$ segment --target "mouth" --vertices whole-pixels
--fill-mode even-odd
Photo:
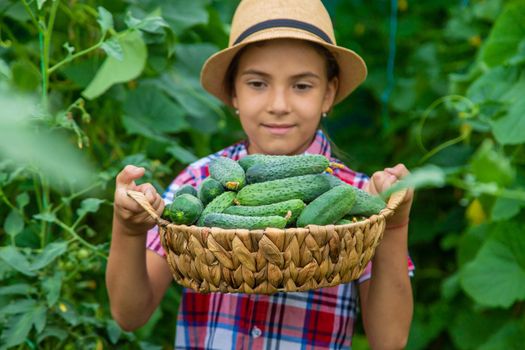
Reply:
[[[267,124],[262,124],[263,127],[270,133],[274,135],[283,135],[291,131],[295,126],[294,124],[280,124],[271,123]]]

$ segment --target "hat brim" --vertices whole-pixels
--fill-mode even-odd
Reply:
[[[334,100],[334,104],[341,102],[365,80],[367,75],[367,68],[363,59],[356,53],[349,49],[324,42],[317,37],[305,32],[288,28],[282,30],[274,29],[259,33],[237,45],[221,50],[210,57],[203,66],[200,77],[203,88],[229,106],[232,106],[231,96],[225,84],[226,73],[232,60],[235,56],[242,48],[251,43],[275,39],[298,39],[310,41],[325,47],[333,54],[339,66],[339,73],[338,77],[339,81],[338,91]]]

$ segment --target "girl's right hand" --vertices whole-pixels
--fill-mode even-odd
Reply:
[[[145,194],[147,199],[160,217],[164,209],[164,202],[154,187],[150,183],[146,183],[136,186],[135,181],[143,176],[145,172],[145,168],[128,165],[116,176],[116,186],[114,202],[114,218],[115,224],[119,224],[124,230],[122,231],[129,235],[138,235],[145,234],[149,229],[153,228],[156,224],[155,220],[134,200],[127,195],[127,190],[139,191]]]

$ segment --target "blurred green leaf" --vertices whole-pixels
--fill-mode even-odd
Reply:
[[[24,222],[23,218],[17,210],[11,210],[8,215],[4,222],[4,229],[7,234],[14,238],[15,236],[21,232],[24,228]]]
[[[523,334],[525,334],[525,328],[522,322],[515,320],[509,320],[505,325],[492,334],[490,338],[483,344],[480,344],[479,350],[505,349],[506,350],[521,350],[523,347]]]
[[[62,287],[63,275],[62,271],[56,270],[53,275],[48,277],[44,279],[42,283],[42,287],[46,294],[45,294],[47,302],[48,307],[53,307],[59,299],[60,295],[60,291]]]
[[[67,251],[68,243],[66,242],[54,242],[47,245],[44,249],[34,260],[31,266],[31,270],[39,270],[45,267]]]
[[[12,80],[15,86],[20,90],[24,92],[31,92],[35,90],[40,84],[41,79],[41,75],[39,70],[32,62],[25,60],[21,60],[12,64],[11,68]]]
[[[209,0],[194,0],[190,2],[180,2],[176,1],[166,2],[160,2],[162,5],[162,17],[166,19],[167,22],[175,33],[180,34],[188,28],[200,24],[206,24],[208,21],[208,13],[205,6],[209,3]]]
[[[103,35],[106,34],[109,29],[113,29],[114,27],[113,18],[112,14],[103,7],[99,5],[98,10],[98,16],[99,14],[97,21],[99,23]]]
[[[525,36],[525,3],[518,1],[508,3],[494,25],[486,42],[481,51],[480,58],[488,65],[492,67],[504,63],[516,53],[519,44]]]
[[[122,333],[122,330],[114,320],[108,320],[106,327],[106,330],[108,334],[110,341],[112,344],[116,344],[118,341]]]
[[[94,213],[98,211],[101,204],[105,202],[105,200],[96,198],[86,198],[88,199],[84,199],[81,203],[81,207],[77,210],[77,215],[80,217],[88,213]]]
[[[508,220],[517,215],[520,211],[522,207],[525,207],[525,202],[513,199],[498,197],[495,202],[491,212],[491,217],[493,221],[499,221]]]
[[[512,183],[515,176],[515,171],[509,159],[505,157],[505,155],[495,149],[494,141],[487,139],[483,141],[480,147],[470,161],[470,170],[475,177],[477,181],[488,183],[494,182],[503,187]]]
[[[438,188],[443,187],[446,183],[446,174],[442,168],[430,164],[416,169],[412,170],[410,174],[405,177],[392,186],[387,190],[381,194],[384,198],[399,190],[411,187],[415,189],[428,188]]]
[[[141,85],[136,89],[129,92],[124,103],[124,108],[123,123],[127,130],[131,134],[139,134],[147,136],[159,135],[178,132],[189,129],[190,126],[185,119],[185,114],[181,107],[170,99],[165,94],[161,89],[154,85]]]
[[[136,30],[131,30],[118,38],[118,42],[122,48],[124,59],[120,61],[111,56],[107,58],[100,68],[91,82],[82,93],[84,97],[90,100],[96,98],[102,94],[113,85],[131,80],[139,76],[144,68],[147,56],[147,49],[140,32]]]
[[[34,276],[36,273],[31,270],[30,264],[28,260],[19,250],[12,246],[7,246],[3,247],[0,247],[0,259],[4,260],[5,263],[14,269],[27,276]]]
[[[522,231],[523,225],[515,221],[505,221],[494,226],[495,232],[483,245],[475,259],[466,265],[461,272],[461,283],[463,288],[474,300],[483,305],[498,307],[508,307],[518,300],[525,300],[525,236]]]
[[[37,332],[37,334],[42,332],[46,325],[47,319],[47,308],[43,305],[39,305],[34,311],[33,313],[34,317],[33,324],[34,322],[35,329]]]
[[[107,40],[102,44],[101,49],[103,49],[109,57],[112,57],[119,61],[123,61],[124,59],[124,53],[121,45],[119,41],[114,37],[108,40]]]
[[[10,318],[7,322],[7,327],[3,331],[0,339],[5,346],[12,347],[20,344],[25,341],[30,331],[33,324],[33,313],[29,312],[24,314],[14,316]]]
[[[32,293],[34,293],[35,289],[34,287],[28,284],[23,283],[20,283],[11,285],[8,286],[0,287],[0,295],[16,295],[14,294],[26,295]]]
[[[525,103],[525,99],[521,98],[510,105],[507,113],[495,120],[491,120],[490,123],[493,129],[494,136],[499,143],[506,145],[515,145],[525,143]]]
[[[173,143],[167,148],[167,152],[173,156],[182,163],[185,164],[189,164],[198,160],[198,158],[192,153],[175,143]]]

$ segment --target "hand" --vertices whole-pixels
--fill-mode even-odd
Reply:
[[[405,176],[409,174],[408,169],[402,164],[398,164],[392,168],[386,168],[382,171],[375,172],[365,187],[366,191],[372,194],[379,194],[383,192],[393,185],[396,182]],[[404,198],[396,209],[394,214],[387,219],[387,226],[393,227],[408,224],[410,211],[413,199],[414,191],[412,188],[408,188]]]
[[[164,208],[164,202],[153,186],[149,183],[145,183],[140,185],[136,185],[135,181],[143,176],[145,172],[145,168],[128,165],[116,176],[116,186],[114,202],[114,215],[115,223],[119,224],[124,228],[123,232],[130,235],[137,235],[144,234],[156,224],[155,220],[134,200],[127,195],[126,191],[129,190],[139,191],[145,194],[146,199],[147,199],[160,217]]]

